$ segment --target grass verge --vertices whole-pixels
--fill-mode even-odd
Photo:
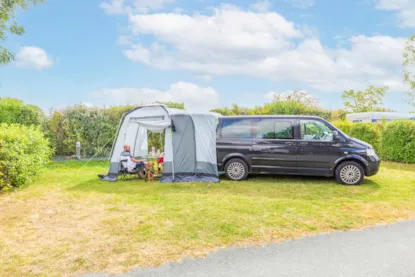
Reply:
[[[83,168],[79,162],[61,162],[51,164],[33,184],[18,191],[0,194],[0,255],[1,259],[0,276],[71,276],[89,272],[104,272],[117,273],[141,266],[156,266],[169,261],[176,261],[185,256],[201,256],[219,247],[239,245],[259,244],[297,238],[310,234],[351,229],[415,217],[415,166],[383,162],[380,174],[366,180],[361,187],[349,187],[338,185],[333,179],[294,177],[251,177],[248,181],[236,183],[224,179],[218,184],[191,183],[181,184],[151,184],[136,180],[111,183],[99,181],[96,175],[106,171],[106,163],[94,162]]]

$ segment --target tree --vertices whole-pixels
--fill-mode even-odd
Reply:
[[[277,102],[281,101],[286,102],[296,102],[304,104],[308,106],[315,107],[320,107],[320,105],[319,101],[310,94],[308,92],[301,90],[295,90],[291,92],[290,92],[275,94],[274,93],[272,97],[273,102]]]
[[[404,52],[404,79],[406,83],[410,86],[410,90],[408,92],[410,105],[411,103],[415,108],[415,36],[411,36],[413,37],[409,38]]]
[[[383,99],[389,87],[385,87],[379,88],[372,85],[363,91],[356,91],[352,90],[344,91],[342,95],[343,102],[345,107],[348,111],[355,112],[364,112],[377,111],[382,109]]]
[[[158,101],[155,103],[167,106],[171,108],[174,108],[184,110],[185,108],[185,107],[184,103],[168,102],[164,102]]]
[[[228,116],[245,115],[252,114],[250,109],[238,106],[237,104],[232,104],[232,108],[225,107],[223,108],[219,108],[211,110],[211,112],[219,113],[220,114],[224,116]]]
[[[24,27],[18,25],[14,19],[14,15],[17,8],[25,9],[31,4],[36,4],[44,0],[0,0],[0,64],[5,64],[9,63],[14,59],[14,55],[1,45],[4,43],[7,38],[7,33],[21,36],[25,33]]]
[[[43,124],[46,118],[44,113],[39,107],[32,105],[25,104],[23,101],[17,99],[4,97],[6,98],[0,98],[0,123],[15,123],[23,125],[35,125],[39,126]]]
[[[338,110],[332,110],[331,113],[331,120],[334,121],[341,121],[346,120],[346,116],[347,112],[345,110],[341,109],[336,109]]]
[[[327,110],[317,107],[310,106],[300,102],[291,100],[292,101],[278,101],[270,103],[264,106],[264,110],[270,115],[303,115],[318,116],[326,119],[331,121],[331,111]]]

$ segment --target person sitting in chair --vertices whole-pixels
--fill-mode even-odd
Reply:
[[[124,145],[124,152],[121,153],[121,157],[125,157],[127,159],[128,163],[127,162],[128,171],[131,172],[137,171],[138,173],[139,178],[144,178],[144,166],[146,162],[146,160],[140,160],[134,159],[134,158],[131,153],[131,149],[130,145],[126,145],[128,144]]]

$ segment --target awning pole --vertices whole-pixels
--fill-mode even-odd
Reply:
[[[170,128],[170,136],[172,137],[171,140],[172,157],[172,179],[173,177],[172,181],[174,182],[175,176],[174,161],[174,152],[173,139],[173,135],[172,128]]]

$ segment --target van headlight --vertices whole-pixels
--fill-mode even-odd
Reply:
[[[368,150],[367,148],[367,156],[372,157],[377,157],[375,150],[373,148],[369,148]]]

